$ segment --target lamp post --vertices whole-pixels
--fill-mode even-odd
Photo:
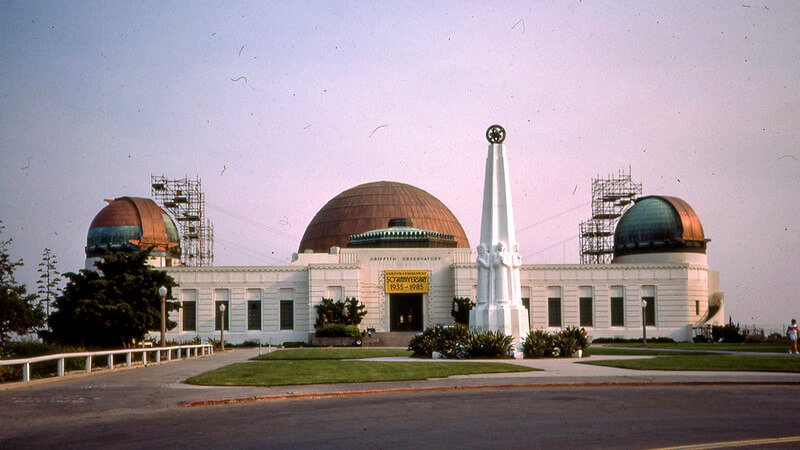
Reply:
[[[166,344],[166,303],[167,287],[161,286],[158,290],[158,294],[161,300],[160,305],[161,316],[160,331],[161,335],[160,346],[165,348]]]
[[[219,310],[221,314],[221,350],[224,351],[225,349],[224,339],[225,319],[225,310],[226,308],[224,303],[220,303]]]
[[[646,300],[642,300],[641,304],[642,308],[642,318],[643,334],[643,338],[642,347],[647,347],[646,328],[646,314],[647,302]]]

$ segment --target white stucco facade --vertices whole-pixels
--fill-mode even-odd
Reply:
[[[180,341],[211,338],[219,339],[219,320],[215,316],[216,302],[227,302],[225,340],[234,343],[253,341],[274,345],[292,341],[308,341],[316,319],[315,306],[325,297],[339,299],[354,297],[365,305],[367,313],[360,327],[378,332],[419,331],[436,324],[452,324],[451,309],[453,297],[467,297],[474,301],[477,286],[476,253],[467,248],[334,249],[328,254],[303,252],[289,265],[246,267],[181,267],[164,269],[180,284],[172,293],[185,307],[169,316],[180,325],[166,334],[168,339]],[[708,321],[709,297],[719,289],[709,285],[709,270],[702,261],[668,262],[644,262],[604,265],[523,265],[520,270],[521,297],[526,305],[530,328],[555,330],[569,326],[584,327],[590,336],[636,338],[642,335],[642,298],[648,299],[653,308],[647,328],[648,337],[670,337],[681,342],[693,338],[693,327]],[[387,270],[427,272],[427,287],[424,292],[402,296],[388,293],[384,278]],[[720,305],[711,320],[719,323],[724,314]]]

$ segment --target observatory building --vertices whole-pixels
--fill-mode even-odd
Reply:
[[[480,299],[478,253],[504,248],[487,246],[482,224],[481,242],[471,244],[457,218],[438,198],[419,188],[398,182],[382,181],[357,185],[333,197],[311,218],[290,264],[270,266],[205,266],[202,259],[178,265],[180,251],[177,227],[167,212],[148,199],[121,196],[98,213],[90,226],[86,250],[88,268],[107,249],[155,248],[153,266],[164,268],[180,285],[172,292],[183,307],[169,315],[179,325],[166,333],[169,340],[218,339],[223,322],[226,340],[233,343],[248,341],[276,344],[313,340],[317,306],[325,297],[335,300],[358,299],[368,312],[359,327],[371,335],[364,345],[405,345],[413,334],[437,324],[453,324],[454,298]],[[509,304],[520,335],[535,328],[556,331],[568,326],[583,327],[591,337],[641,338],[644,325],[648,336],[687,341],[724,321],[724,313],[717,272],[709,271],[706,255],[707,240],[700,221],[688,202],[669,196],[636,196],[642,189],[625,177],[608,181],[593,180],[593,217],[580,225],[583,264],[513,264],[511,297],[499,297],[499,308]],[[196,239],[203,220],[202,195],[197,194],[199,209],[168,209],[183,227],[181,236]],[[172,199],[185,197],[186,185],[154,177],[154,197],[180,205]],[[500,207],[511,227],[506,231],[506,248],[517,254],[510,204]],[[509,202],[484,198],[484,211]],[[482,306],[489,321],[482,325],[492,327],[492,306]],[[503,143],[490,141],[490,156]],[[210,248],[200,246],[188,255],[202,254]]]
[[[454,296],[475,299],[477,284],[476,256],[458,220],[441,201],[419,188],[396,182],[383,181],[352,187],[333,198],[311,219],[291,264],[279,266],[223,267],[183,267],[167,269],[180,286],[175,292],[183,307],[169,318],[180,324],[167,338],[180,341],[219,336],[221,321],[219,305],[225,303],[225,337],[231,342],[255,341],[276,344],[291,341],[308,342],[313,335],[317,304],[325,297],[340,301],[353,296],[365,305],[367,313],[360,327],[388,340],[392,334],[408,339],[407,332],[419,332],[434,324],[453,324],[451,313]],[[643,196],[621,217],[614,238],[614,258],[611,264],[578,264],[522,265],[520,269],[521,298],[528,314],[530,329],[558,330],[567,326],[584,327],[591,337],[641,338],[643,318],[651,337],[665,336],[681,341],[690,340],[705,327],[722,322],[723,313],[716,274],[708,270],[705,253],[706,240],[698,217],[687,203],[674,197]]]

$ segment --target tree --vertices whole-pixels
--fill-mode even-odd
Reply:
[[[38,289],[38,294],[40,305],[44,304],[44,309],[47,316],[50,316],[50,306],[52,302],[62,291],[60,284],[62,280],[60,276],[62,274],[56,269],[57,259],[52,253],[51,249],[44,248],[42,260],[39,264],[38,272],[41,274],[37,281]]]
[[[27,294],[25,285],[17,285],[13,275],[16,267],[22,266],[22,260],[13,261],[7,251],[13,239],[4,240],[0,237],[0,351],[4,350],[7,343],[11,338],[11,334],[23,335],[40,327],[44,324],[45,315],[40,306],[36,304],[36,295]],[[0,232],[5,229],[0,220]]]
[[[333,299],[323,298],[321,304],[315,306],[317,313],[317,319],[315,323],[315,328],[321,328],[328,324],[359,325],[367,313],[364,305],[359,302],[356,298],[347,298],[344,303],[341,300],[334,302]]]
[[[148,331],[160,329],[160,297],[157,292],[160,285],[168,289],[167,298],[171,298],[172,288],[178,284],[164,271],[154,269],[146,264],[150,251],[142,251],[131,254],[123,252],[106,252],[102,260],[95,264],[97,271],[83,269],[76,273],[66,273],[67,283],[62,294],[54,301],[55,310],[48,319],[50,330],[42,334],[47,340],[72,345],[87,347],[127,347],[135,341],[142,340]],[[167,301],[166,312],[177,310],[180,305],[176,302]],[[178,324],[167,319],[167,329],[173,328]]]

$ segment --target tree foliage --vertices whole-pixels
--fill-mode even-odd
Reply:
[[[43,333],[47,340],[65,344],[87,347],[127,347],[135,341],[142,340],[148,331],[160,329],[160,297],[157,291],[160,286],[165,286],[168,290],[167,298],[171,298],[172,287],[177,286],[173,278],[163,271],[154,269],[147,265],[149,250],[131,254],[120,252],[107,252],[101,261],[95,263],[97,271],[81,270],[77,273],[65,273],[68,282],[62,294],[55,301],[55,310],[48,319],[50,331]],[[176,302],[167,301],[166,312],[177,310],[180,305]],[[178,324],[167,319],[167,329],[173,328]]]
[[[38,272],[41,274],[37,282],[38,290],[37,292],[40,304],[48,316],[50,315],[50,307],[53,301],[63,291],[60,287],[61,281],[61,274],[56,267],[57,261],[50,248],[44,248],[42,260],[39,264]]]
[[[36,295],[26,293],[26,286],[17,284],[14,277],[14,271],[17,267],[22,266],[22,260],[13,261],[8,252],[12,239],[5,240],[0,237],[0,351],[4,349],[12,334],[23,335],[40,327],[44,324],[45,314],[36,302]],[[5,229],[0,220],[0,232]]]
[[[469,325],[469,320],[470,312],[475,305],[469,298],[463,297],[454,297],[451,309],[451,316],[453,317],[456,324]]]
[[[335,301],[329,298],[323,298],[321,303],[315,306],[317,313],[317,319],[315,323],[315,328],[319,329],[328,324],[359,325],[367,313],[364,305],[359,302],[356,298],[347,298],[343,303],[341,300]]]

